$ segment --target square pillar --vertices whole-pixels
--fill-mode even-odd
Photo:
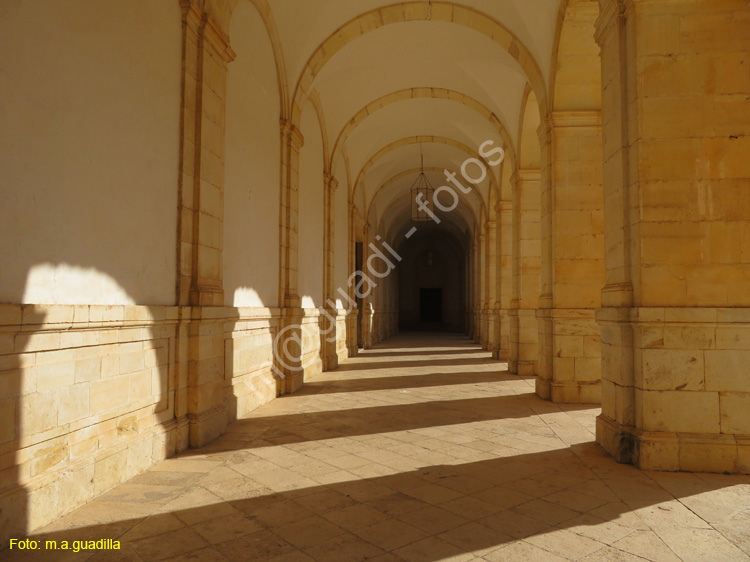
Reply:
[[[601,290],[604,285],[604,245],[601,132],[601,112],[581,111],[554,111],[540,126],[539,134],[548,165],[544,168],[542,188],[543,259],[542,280],[543,285],[537,317],[539,324],[540,351],[539,376],[536,381],[536,392],[541,398],[564,403],[600,403],[601,369],[600,335],[594,312],[600,306]]]
[[[597,24],[597,41],[602,49],[606,286],[602,293],[602,308],[597,314],[602,336],[602,413],[597,422],[597,441],[618,460],[646,469],[750,473],[750,390],[747,367],[750,361],[750,160],[750,141],[746,99],[750,95],[748,26],[750,5],[729,0],[706,2],[670,2],[662,0],[600,0],[601,14]]]
[[[509,372],[528,375],[536,374],[538,367],[538,327],[536,317],[540,291],[541,252],[540,205],[540,184],[541,174],[539,169],[520,170],[511,177],[511,183],[513,187],[513,295],[510,312],[510,351]]]

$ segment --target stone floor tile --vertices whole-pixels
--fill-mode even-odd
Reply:
[[[263,527],[254,519],[242,513],[237,513],[227,516],[209,519],[205,521],[195,524],[191,528],[200,534],[208,543],[213,544],[221,543],[247,535],[262,530]]]
[[[50,556],[3,551],[0,557],[11,562],[71,561],[146,562],[157,560],[308,562],[371,559],[380,562],[510,560],[631,560],[633,556],[657,561],[694,560],[747,560],[750,556],[750,477],[647,472],[612,461],[593,440],[598,407],[547,403],[534,396],[534,377],[515,377],[468,340],[454,335],[404,334],[341,363],[336,370],[316,376],[300,390],[264,405],[229,426],[226,434],[200,450],[190,450],[159,464],[33,534],[60,540],[112,538],[123,541],[122,551],[71,556],[58,551]]]
[[[467,520],[449,511],[436,506],[431,506],[400,515],[398,518],[408,524],[418,528],[430,535],[436,535],[445,531],[461,525],[467,523]]]
[[[442,562],[470,562],[475,556],[461,551],[461,549],[451,544],[436,537],[430,537],[406,546],[395,551],[395,554],[410,562],[433,562],[438,560]]]
[[[552,553],[548,551],[523,541],[518,541],[510,543],[483,556],[484,560],[491,562],[509,562],[513,561],[534,562],[565,562],[567,559]]]
[[[262,531],[248,535],[221,544],[214,547],[230,562],[241,562],[267,560],[294,552],[296,549],[278,536],[268,531]]]
[[[537,534],[525,539],[527,542],[545,550],[572,560],[576,560],[587,556],[602,549],[605,545],[598,541],[577,534],[565,529],[556,529],[543,533]]]
[[[343,534],[327,540],[305,549],[305,553],[315,560],[322,562],[328,562],[338,560],[350,562],[359,562],[363,560],[371,559],[383,553],[383,551],[370,543],[353,534]]]
[[[363,539],[385,551],[391,551],[425,538],[429,535],[417,528],[397,519],[389,519],[365,528],[357,529],[354,532]]]
[[[458,547],[464,552],[473,554],[477,556],[482,556],[496,550],[499,545],[506,544],[513,541],[511,536],[474,522],[457,527],[438,535],[439,538]]]
[[[557,525],[565,521],[568,521],[576,517],[578,513],[566,508],[544,500],[533,500],[514,507],[511,511],[543,522],[549,525]]]
[[[205,548],[203,549],[166,559],[164,562],[225,562],[228,560],[221,553],[213,548]]]
[[[273,532],[294,546],[303,549],[339,535],[344,534],[344,530],[340,527],[316,515],[311,516],[311,517],[273,529]]]
[[[329,521],[345,529],[350,530],[369,526],[388,518],[384,513],[364,504],[357,504],[326,512],[323,517]]]
[[[199,534],[195,530],[188,528],[185,528],[151,537],[135,540],[131,544],[135,551],[142,559],[155,561],[189,553],[196,551],[208,546],[208,542]]]

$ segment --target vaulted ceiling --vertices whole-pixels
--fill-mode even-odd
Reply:
[[[316,110],[328,151],[328,168],[349,190],[350,199],[370,224],[402,226],[409,213],[408,189],[418,172],[422,156],[433,186],[444,185],[443,168],[458,172],[464,159],[477,156],[479,145],[488,140],[506,149],[511,160],[518,151],[524,96],[533,91],[531,103],[545,104],[561,0],[457,0],[453,2],[416,1],[399,4],[381,0],[268,0],[282,52],[293,119],[304,111]],[[472,194],[464,197],[452,227],[472,230],[501,196],[502,169],[497,165]]]

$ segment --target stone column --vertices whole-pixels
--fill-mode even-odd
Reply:
[[[357,335],[361,327],[359,324],[359,316],[361,312],[357,308],[350,305],[347,317],[347,346],[349,358],[358,354]],[[348,239],[349,257],[348,261],[349,267],[349,277],[355,272],[356,264],[356,236],[355,229],[357,208],[354,204],[350,202],[348,208],[348,227],[349,235]],[[355,299],[352,285],[347,287],[350,303],[354,303]]]
[[[600,0],[601,11],[596,38],[602,50],[604,187],[606,278],[598,319],[602,338],[602,413],[597,422],[597,441],[617,459],[646,469],[670,470],[750,472],[750,391],[747,373],[750,356],[750,143],[747,114],[750,4],[735,1],[689,2]]]
[[[183,23],[183,68],[181,170],[178,201],[179,268],[177,298],[178,304],[194,306],[179,309],[176,384],[176,418],[187,416],[190,446],[199,447],[223,433],[228,422],[224,398],[224,321],[209,319],[223,315],[203,311],[203,307],[219,307],[223,305],[222,267],[224,184],[225,106],[227,65],[234,57],[226,32],[204,9],[201,3],[183,0],[181,4]]]
[[[495,347],[493,351],[493,359],[506,362],[510,359],[510,319],[508,312],[511,307],[512,289],[512,250],[513,246],[512,201],[501,201],[496,204],[497,230],[496,292],[495,311]]]
[[[510,351],[509,372],[528,375],[537,373],[538,357],[538,328],[535,315],[539,300],[540,286],[540,247],[541,242],[540,219],[540,169],[522,169],[511,176],[513,191],[513,295],[510,312],[511,344]]]
[[[321,348],[324,371],[334,369],[338,366],[338,359],[336,339],[336,321],[337,315],[335,277],[335,239],[334,235],[335,221],[335,194],[338,183],[335,177],[327,172],[324,177],[324,297],[326,313],[321,316]]]
[[[496,257],[497,243],[496,220],[488,220],[485,224],[485,249],[484,253],[485,259],[485,287],[483,313],[484,320],[483,325],[483,336],[482,345],[484,350],[492,350],[495,346],[494,342],[495,326],[494,321],[496,289]]]
[[[482,248],[481,236],[478,229],[474,239],[473,253],[474,261],[472,270],[473,272],[473,294],[474,292],[472,316],[473,332],[472,338],[478,343],[481,342],[481,315],[483,294],[482,291],[482,256],[481,252]]]
[[[363,305],[363,309],[360,314],[360,327],[363,336],[362,340],[364,349],[369,349],[373,346],[372,337],[373,297],[371,292],[362,301]],[[367,275],[367,270],[366,266],[370,251],[369,247],[370,239],[370,224],[365,222],[363,237],[363,253],[362,257],[363,271]]]
[[[227,65],[235,56],[229,44],[229,38],[216,22],[194,2],[181,0],[183,22],[183,67],[181,169],[178,203],[179,217],[179,255],[178,300],[179,304],[223,306],[222,264],[224,176],[225,110]]]
[[[565,111],[555,113],[541,124],[539,132],[543,153],[551,156],[548,165],[543,168],[542,195],[542,293],[538,309],[540,356],[536,393],[543,399],[567,403],[600,403],[601,358],[599,329],[595,319],[595,311],[600,305],[601,290],[604,285],[604,257],[601,130],[601,113],[597,111]]]
[[[298,294],[298,248],[299,154],[304,142],[304,138],[298,128],[288,121],[282,120],[280,124],[281,130],[280,256],[279,297],[281,307],[280,322],[280,334],[276,339],[275,358],[284,360],[276,367],[284,376],[284,392],[289,393],[298,390],[304,382],[304,367],[302,360],[305,337],[302,328],[305,313],[301,308],[301,300]]]

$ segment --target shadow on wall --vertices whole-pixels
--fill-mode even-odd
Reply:
[[[0,503],[0,550],[7,548],[9,539],[22,537],[150,467],[156,461],[188,447],[194,428],[188,420],[189,385],[198,386],[189,376],[188,339],[207,329],[204,323],[179,318],[180,308],[173,306],[0,304]],[[236,400],[225,380],[225,368],[232,369],[223,352],[224,334],[233,330],[237,316],[227,308],[225,318],[216,319],[210,328],[222,343],[221,350],[205,360],[214,364],[214,380],[205,382],[222,395],[223,410],[217,411],[219,428],[235,417]],[[55,266],[44,265],[46,269],[63,268],[96,271],[121,302],[131,302],[143,287],[117,283],[112,274],[95,267],[87,259],[85,246],[80,248],[77,256],[69,254]],[[25,264],[28,277],[26,286],[2,287],[13,303],[28,300],[35,264]]]

